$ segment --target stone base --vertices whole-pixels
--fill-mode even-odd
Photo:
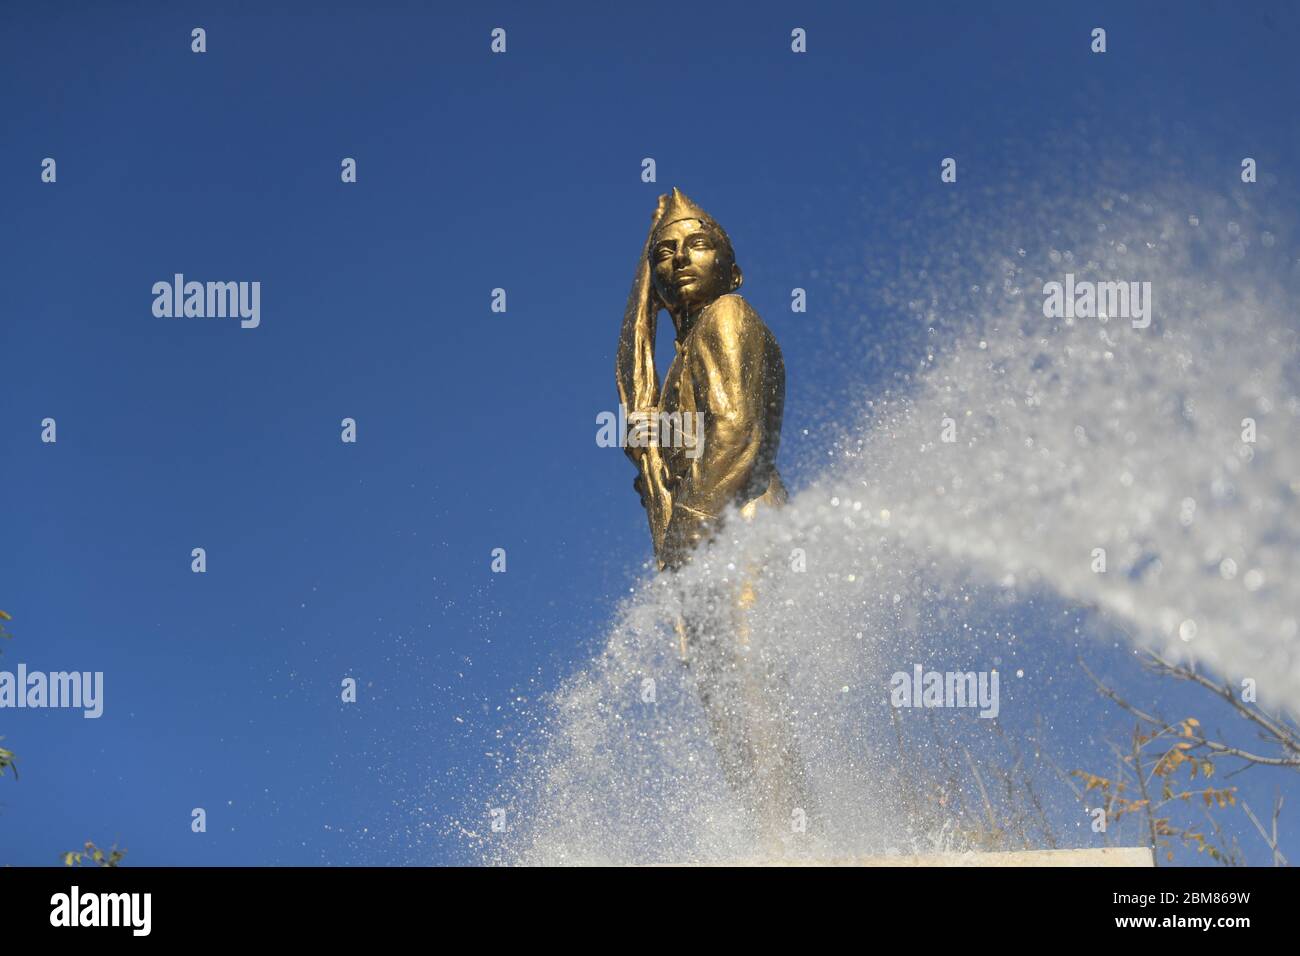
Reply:
[[[1122,847],[1118,848],[1074,849],[1002,852],[979,852],[832,858],[819,860],[779,859],[746,861],[737,865],[752,866],[850,866],[873,867],[1154,867],[1153,851],[1145,847]]]

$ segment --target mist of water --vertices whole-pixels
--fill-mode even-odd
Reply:
[[[962,846],[961,828],[932,800],[924,813],[898,747],[924,736],[888,705],[890,675],[918,663],[950,670],[1002,670],[1002,725],[1035,694],[1050,694],[1051,676],[1028,689],[1027,660],[1072,658],[1081,619],[1093,618],[1125,632],[1133,643],[1230,680],[1255,679],[1262,704],[1300,709],[1300,380],[1294,299],[1296,253],[1257,216],[1228,199],[1151,200],[1106,191],[1066,208],[1030,211],[1013,234],[973,236],[960,275],[936,264],[897,276],[863,310],[887,306],[926,333],[919,361],[901,388],[863,390],[854,405],[834,411],[840,425],[823,470],[781,510],[750,526],[736,522],[676,580],[648,578],[620,610],[601,654],[550,698],[510,791],[498,797],[512,822],[510,840],[486,841],[487,860],[554,863],[700,862],[750,859],[761,852],[719,770],[688,673],[677,659],[672,621],[697,583],[731,581],[761,564],[753,643],[789,677],[790,708],[819,807],[816,824],[794,854],[817,858]],[[1043,287],[1069,273],[1079,281],[1151,282],[1152,316],[1146,329],[1121,316],[1045,318]],[[974,769],[990,736],[989,723],[966,711],[944,717],[936,736],[959,743],[952,759]]]

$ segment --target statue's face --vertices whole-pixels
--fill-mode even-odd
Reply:
[[[671,223],[658,233],[650,251],[650,262],[655,290],[662,301],[674,312],[683,311],[694,313],[739,285],[739,273],[725,243],[712,229],[694,218]]]

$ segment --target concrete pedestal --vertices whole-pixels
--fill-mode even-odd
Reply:
[[[1037,851],[948,853],[919,855],[896,855],[836,858],[817,860],[780,859],[747,861],[738,865],[755,866],[850,866],[873,867],[1151,867],[1155,865],[1152,850],[1144,847],[1123,847],[1117,848],[1042,850]]]

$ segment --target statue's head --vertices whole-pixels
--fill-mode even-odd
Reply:
[[[740,287],[742,279],[729,238],[720,225],[674,187],[653,235],[649,251],[652,280],[658,297],[674,313],[694,314],[719,297]]]

